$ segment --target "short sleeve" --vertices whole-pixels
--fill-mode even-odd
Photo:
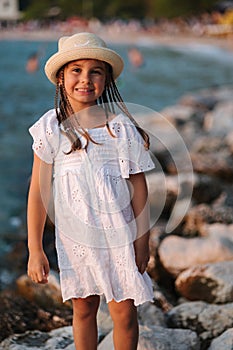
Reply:
[[[114,126],[114,130],[116,135],[118,139],[118,157],[121,173],[123,178],[129,178],[130,174],[134,174],[148,171],[152,170],[155,166],[152,160],[151,156],[150,151],[145,148],[144,141],[142,137],[135,126],[128,118],[124,118],[121,122],[117,122]]]
[[[55,110],[50,110],[45,114],[34,124],[29,128],[29,132],[33,138],[33,142],[32,149],[41,160],[49,164],[52,164],[55,156],[57,153],[59,145],[59,134],[60,136],[59,128],[56,116]]]

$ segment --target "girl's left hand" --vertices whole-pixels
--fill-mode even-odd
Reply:
[[[135,257],[136,264],[140,273],[143,274],[146,270],[149,260],[150,256],[149,251],[148,239],[143,236],[135,241],[134,243]]]

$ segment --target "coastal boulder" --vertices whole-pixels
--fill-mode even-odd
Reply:
[[[26,350],[39,349],[44,350],[64,350],[62,349],[71,350],[76,350],[73,343],[73,339],[72,328],[73,327],[69,326],[53,330],[51,332],[47,333],[36,330],[34,331],[28,331],[22,334],[17,334],[10,337],[4,340],[0,345],[1,350]]]
[[[215,108],[207,113],[205,118],[208,120],[206,129],[210,134],[217,135],[221,137],[225,136],[228,134],[229,130],[233,130],[233,121],[232,117],[233,113],[233,104],[232,100],[228,100],[230,101],[219,102],[215,107]]]
[[[162,310],[152,303],[150,302],[146,302],[138,307],[138,315],[139,323],[142,325],[147,326],[154,325],[162,327],[166,327],[165,315],[164,314]]]
[[[189,236],[196,236],[194,235],[203,236],[208,236],[207,226],[209,225],[209,227],[215,223],[221,224],[225,224],[225,227],[233,223],[233,214],[232,207],[221,205],[217,207],[216,206],[212,207],[207,204],[199,204],[189,210],[184,219],[182,225],[182,235]],[[223,231],[223,229],[220,230]],[[224,196],[225,198],[225,193]]]
[[[163,240],[160,245],[158,249],[159,258],[162,265],[170,274],[176,277],[183,271],[189,268],[199,264],[204,264],[214,262],[227,261],[233,259],[233,246],[231,240],[226,238],[222,239],[222,237],[201,237],[189,238],[189,239],[173,235],[170,235]]]
[[[210,347],[207,349],[210,350],[232,350],[233,340],[233,328],[231,328],[229,329],[221,334],[221,335],[212,341]]]
[[[233,302],[233,281],[232,277],[233,265],[233,261],[224,261],[224,262],[202,265],[197,265],[182,272],[175,281],[175,285],[178,292],[188,300],[201,300],[205,301],[209,303],[222,303]]]
[[[160,112],[162,115],[170,120],[172,120],[174,124],[179,126],[181,124],[185,123],[189,121],[196,116],[197,112],[197,110],[194,106],[178,104],[176,105],[170,106],[165,108],[161,111]]]
[[[179,104],[206,111],[207,110],[212,110],[216,105],[219,101],[219,96],[216,96],[216,92],[218,92],[217,90],[213,89],[203,89],[195,93],[188,93],[182,96],[179,100]]]
[[[0,301],[1,299],[0,308],[1,321],[0,324],[0,341],[4,339],[13,334],[19,334],[23,333],[27,330],[38,330],[46,332],[51,330],[57,328],[65,326],[70,325],[72,321],[72,310],[69,308],[56,308],[52,305],[51,309],[45,309],[40,307],[35,303],[26,299],[20,295],[15,292],[11,291],[5,291],[0,294]]]
[[[199,340],[195,332],[189,330],[179,329],[169,329],[151,325],[149,326],[139,326],[139,339],[138,350],[178,350],[200,350],[200,345]],[[113,335],[111,331],[98,346],[98,350],[113,350]]]
[[[169,327],[178,328],[183,328],[192,330],[197,332],[202,342],[203,346],[209,345],[211,340],[215,338],[221,334],[228,329],[233,327],[233,303],[223,304],[225,305],[219,305],[209,304],[202,301],[197,301],[195,302],[187,302],[177,306],[170,310],[167,314],[167,322]]]
[[[37,284],[33,282],[27,275],[23,275],[18,278],[16,282],[17,286],[18,292],[21,295],[26,299],[34,302],[40,306],[45,308],[53,306],[60,306],[63,304],[62,301],[61,291],[59,282],[58,278],[54,273],[50,273],[49,280],[48,284]]]
[[[198,138],[193,144],[190,151],[193,167],[195,172],[207,175],[214,176],[218,177],[218,178],[227,180],[231,179],[233,172],[233,166],[232,153],[227,144],[223,141],[222,136],[209,135],[205,135]]]

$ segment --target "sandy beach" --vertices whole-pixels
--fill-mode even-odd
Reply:
[[[229,33],[225,35],[210,35],[203,33],[194,33],[191,31],[167,31],[169,32],[164,31],[159,28],[152,30],[132,30],[128,28],[112,26],[100,26],[102,27],[97,29],[83,27],[73,28],[61,27],[57,26],[52,29],[51,28],[39,29],[23,28],[1,29],[0,32],[0,40],[52,41],[57,41],[58,38],[65,35],[71,35],[77,32],[87,31],[94,32],[101,37],[108,43],[124,44],[133,46],[134,45],[154,45],[177,46],[203,45],[208,46],[216,46],[228,51],[233,51],[233,33]]]

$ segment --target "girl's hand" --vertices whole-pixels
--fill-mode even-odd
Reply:
[[[41,252],[31,253],[29,254],[28,267],[28,275],[31,279],[33,282],[37,283],[44,284],[48,283],[49,269],[50,271],[48,260],[43,250]]]
[[[144,237],[148,235],[145,235],[141,237],[134,242],[135,258],[136,264],[140,273],[143,274],[145,271],[147,267],[149,260],[150,256],[149,251],[148,237]]]

